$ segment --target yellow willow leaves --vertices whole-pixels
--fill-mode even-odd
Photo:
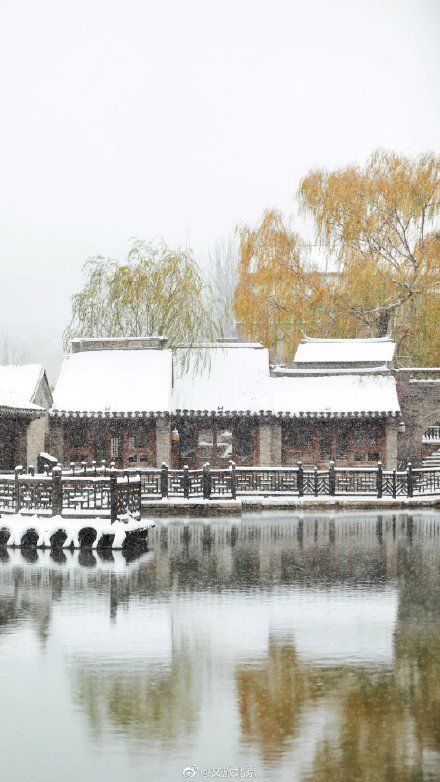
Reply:
[[[333,268],[334,274],[322,273],[308,261],[305,245],[276,211],[267,211],[255,229],[241,228],[241,258],[239,278],[235,299],[235,312],[245,335],[262,340],[271,350],[273,358],[291,360],[302,331],[314,336],[349,337],[383,336],[391,331],[398,345],[398,353],[402,363],[440,364],[440,235],[438,221],[440,206],[440,157],[429,153],[412,159],[378,149],[363,166],[352,165],[332,171],[312,170],[301,182],[298,194],[300,208],[313,222],[316,240],[325,257],[325,268]]]
[[[320,274],[305,262],[305,252],[301,240],[287,225],[276,210],[267,210],[260,223],[255,229],[243,227],[240,232],[240,254],[239,279],[235,293],[234,307],[240,330],[247,338],[260,340],[270,348],[275,358],[288,360],[303,331],[309,329],[319,321],[319,310],[325,291]]]

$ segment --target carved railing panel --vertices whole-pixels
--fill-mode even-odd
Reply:
[[[15,507],[15,478],[13,474],[9,477],[2,476],[0,480],[0,511],[14,511]]]
[[[183,470],[168,470],[168,492],[169,496],[182,496],[182,498],[184,494],[183,475]]]
[[[272,469],[262,469],[236,468],[236,476],[237,496],[241,495],[258,494],[262,495],[283,494],[298,494],[298,468]]]
[[[140,473],[141,485],[141,494],[142,498],[155,496],[159,498],[161,497],[161,470],[148,470]]]
[[[317,495],[330,495],[330,479],[328,471],[323,471],[317,470]]]
[[[203,495],[203,470],[189,470],[188,473],[189,489],[188,489],[190,497],[199,497]]]
[[[377,495],[377,469],[372,470],[357,468],[351,469],[341,469],[335,468],[335,495],[354,495],[358,494],[367,495]]]
[[[117,515],[123,515],[129,512],[133,514],[140,512],[141,504],[141,483],[139,477],[134,477],[129,476],[117,479]]]
[[[305,470],[303,472],[303,494],[306,496],[311,495],[315,495],[317,488],[317,471]]]
[[[422,468],[413,470],[413,496],[426,494],[439,495],[440,493],[440,469],[436,469]]]
[[[393,497],[404,496],[408,496],[408,488],[407,471],[383,471],[382,488],[382,496],[384,497],[388,496]]]
[[[231,497],[232,491],[232,475],[230,470],[212,470],[210,474],[211,476],[211,497],[217,496],[218,497]]]
[[[52,491],[53,485],[50,477],[34,477],[27,475],[19,477],[19,504],[20,510],[41,511],[51,510],[52,506]]]
[[[62,485],[63,509],[74,510],[80,512],[85,510],[110,511],[110,484],[108,478],[80,477],[75,477],[69,478],[63,475]]]

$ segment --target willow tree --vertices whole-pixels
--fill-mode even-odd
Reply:
[[[213,339],[219,334],[219,327],[212,315],[208,302],[207,290],[196,262],[190,252],[170,249],[163,241],[148,242],[134,239],[124,262],[98,256],[88,259],[84,265],[85,281],[82,289],[72,297],[72,317],[64,335],[66,347],[73,337],[135,337],[159,335],[167,336],[171,347],[184,343],[188,348]]]
[[[303,330],[309,332],[320,327],[320,322],[325,314],[322,306],[327,289],[320,274],[308,260],[305,244],[278,211],[267,209],[257,227],[242,226],[240,230],[240,249],[239,276],[234,299],[234,307],[239,329],[244,337],[260,341],[270,349],[273,359],[286,360],[291,358]]]
[[[425,154],[413,159],[380,150],[373,154],[364,166],[348,166],[334,171],[316,170],[310,172],[301,182],[298,194],[302,210],[313,219],[317,238],[328,257],[333,260],[337,273],[332,294],[334,311],[335,336],[382,336],[391,331],[397,341],[400,358],[417,363],[438,365],[440,361],[440,245],[439,221],[440,199],[440,156]]]

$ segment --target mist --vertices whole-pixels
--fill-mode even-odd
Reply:
[[[438,148],[440,114],[438,98],[440,5],[426,0],[343,0],[300,3],[293,0],[198,2],[132,0],[124,3],[96,0],[71,4],[44,0],[3,5],[0,15],[0,67],[2,91],[0,221],[0,330],[26,361],[41,361],[55,380],[62,354],[62,333],[70,317],[70,297],[80,286],[85,258],[98,254],[125,257],[130,239],[162,236],[169,245],[191,247],[203,266],[215,242],[231,235],[237,223],[255,222],[267,206],[295,213],[295,192],[302,176],[313,166],[333,167],[355,161],[363,162],[375,147],[385,147],[410,155]]]

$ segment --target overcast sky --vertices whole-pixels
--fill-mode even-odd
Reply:
[[[266,206],[275,206],[292,213],[298,180],[314,165],[330,167],[364,160],[378,145],[411,154],[438,149],[440,134],[439,81],[440,0],[136,0],[16,0],[0,6],[1,153],[0,190],[0,330],[7,330],[13,339],[32,341],[32,359],[53,363],[70,310],[69,296],[80,286],[84,259],[97,253],[117,257],[126,253],[130,237],[150,238],[161,234],[169,244],[190,245],[201,257],[216,239],[230,233],[238,222],[255,222]]]

